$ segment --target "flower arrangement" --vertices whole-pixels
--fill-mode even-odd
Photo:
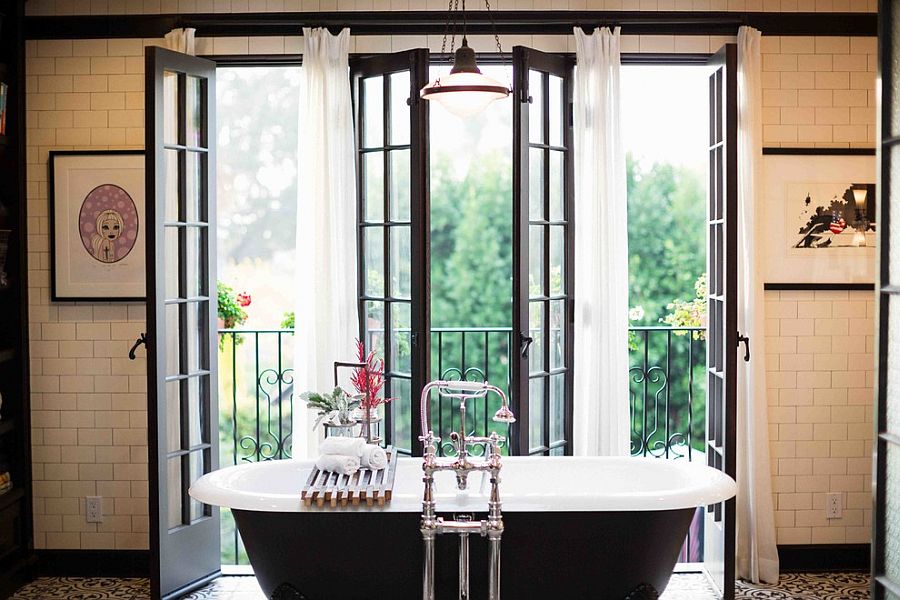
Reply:
[[[252,301],[250,294],[246,292],[235,293],[233,289],[228,285],[222,282],[217,282],[218,317],[222,322],[224,328],[231,329],[246,322],[248,315],[244,309],[250,305]]]
[[[704,327],[706,323],[707,299],[707,292],[706,273],[698,277],[694,285],[696,298],[689,301],[676,300],[666,306],[672,312],[664,317],[660,321],[674,327]],[[693,334],[695,339],[700,340],[705,339],[704,331],[697,331]],[[675,332],[676,335],[683,335],[687,333],[683,332]]]
[[[325,421],[338,425],[346,425],[356,423],[351,415],[351,411],[360,405],[359,400],[350,397],[340,386],[336,386],[331,392],[322,393],[312,392],[306,392],[300,395],[300,399],[306,402],[309,408],[318,410],[318,417],[313,426],[313,430]]]
[[[393,400],[393,398],[385,398],[377,396],[384,386],[384,359],[377,359],[373,349],[366,353],[364,344],[360,340],[356,340],[356,354],[358,362],[366,364],[366,366],[355,369],[351,377],[351,382],[358,393],[361,397],[360,408],[364,410],[369,409],[374,409]]]

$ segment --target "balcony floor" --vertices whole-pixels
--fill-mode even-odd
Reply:
[[[867,573],[815,573],[811,574],[783,574],[778,586],[752,586],[739,582],[735,600],[767,599],[774,600],[849,600],[869,598],[869,578]],[[145,579],[79,578],[40,578],[18,591],[10,600],[142,600],[149,597],[149,582]],[[185,597],[181,600],[265,600],[254,577],[222,577],[206,588]],[[701,574],[677,574],[672,577],[670,584],[660,600],[713,600],[715,596]]]

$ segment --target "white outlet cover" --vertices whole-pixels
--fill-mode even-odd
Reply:
[[[87,496],[85,504],[85,514],[86,522],[91,523],[98,523],[102,522],[102,497],[96,496]]]
[[[839,493],[830,493],[826,495],[826,503],[825,510],[827,519],[842,519],[842,495]]]

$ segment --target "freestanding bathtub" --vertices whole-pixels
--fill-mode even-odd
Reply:
[[[722,501],[735,495],[735,482],[718,471],[688,462],[636,458],[504,457],[501,492],[505,527],[501,548],[501,597],[511,600],[622,600],[640,589],[662,592],[666,587],[696,507]],[[419,600],[422,596],[422,541],[419,529],[422,489],[421,459],[400,459],[392,501],[385,507],[316,508],[303,506],[299,496],[313,462],[292,460],[255,463],[222,469],[200,478],[189,491],[193,497],[208,504],[231,508],[262,590],[271,598],[318,600]],[[438,514],[486,513],[488,481],[478,474],[470,475],[468,491],[458,492],[452,473],[437,473],[436,480]],[[457,536],[438,536],[436,584],[438,600],[458,598]],[[487,542],[474,536],[470,544],[471,593],[474,600],[487,597]]]

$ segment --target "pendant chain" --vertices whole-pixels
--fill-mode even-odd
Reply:
[[[460,6],[460,0],[448,0],[448,16],[442,41],[441,54],[446,56],[447,52],[447,40],[449,36],[451,40],[449,58],[451,65],[454,61],[454,57],[457,19],[455,15],[459,12]],[[502,55],[502,48],[498,31],[494,15],[490,4],[490,0],[485,0],[485,4],[493,33],[498,53]],[[462,32],[464,41],[467,33],[467,17],[466,13],[465,0],[462,0]]]

